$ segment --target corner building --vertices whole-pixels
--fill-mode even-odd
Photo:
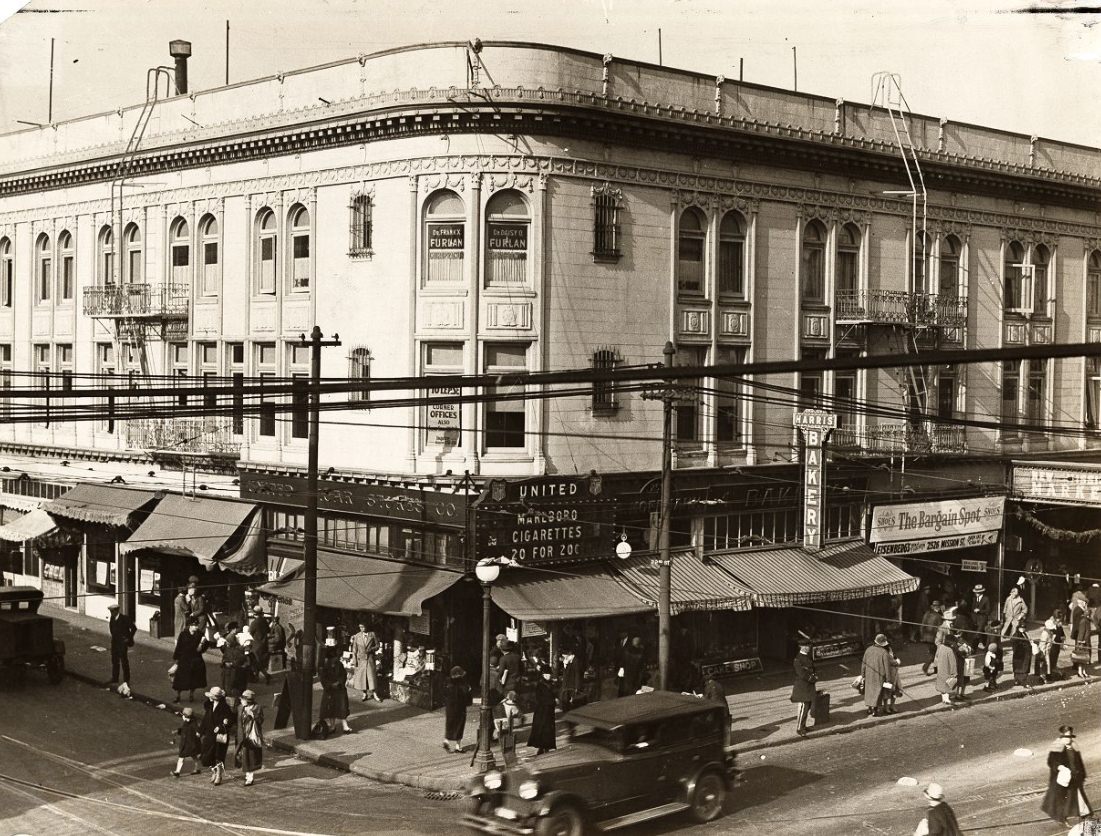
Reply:
[[[115,376],[131,387],[164,376],[190,383],[309,376],[309,351],[299,340],[315,323],[343,344],[323,351],[322,376],[372,378],[618,367],[661,362],[667,340],[680,366],[1101,340],[1101,150],[905,113],[928,191],[925,225],[917,225],[891,117],[881,108],[536,43],[421,44],[0,136],[0,374],[13,381]],[[703,379],[675,410],[674,453],[678,491],[674,544],[700,560],[713,552],[788,554],[800,541],[797,409],[820,407],[839,415],[828,448],[826,541],[862,541],[874,504],[1006,493],[1010,460],[1097,459],[1101,364],[1075,359],[779,375],[763,380]],[[602,384],[565,397],[372,409],[366,392],[355,410],[325,412],[321,439],[323,551],[385,559],[430,574],[438,598],[329,602],[416,624],[412,640],[472,667],[460,646],[479,629],[477,589],[456,582],[476,558],[464,517],[493,480],[584,479],[594,470],[624,494],[621,531],[641,551],[651,545],[644,508],[660,458],[662,403]],[[150,461],[165,465],[168,490],[186,451],[198,472],[238,476],[243,498],[264,505],[271,578],[280,579],[297,546],[308,427],[303,393],[288,397],[292,411],[249,413],[233,398],[228,416],[130,420],[86,422],[0,425],[0,453],[33,475],[42,460],[110,456],[146,489]],[[913,586],[876,563],[882,576],[846,579],[848,599],[905,592]],[[756,603],[840,600],[793,589],[757,591]],[[934,571],[961,582],[959,551],[942,555]],[[602,563],[615,541],[573,554],[579,564]],[[445,518],[431,518],[442,497],[459,497]],[[644,615],[653,602],[625,580]]]

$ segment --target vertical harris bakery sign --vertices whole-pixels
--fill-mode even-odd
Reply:
[[[604,494],[602,477],[595,473],[588,476],[541,477],[516,480],[492,479],[474,505],[477,548],[477,558],[507,558],[524,566],[608,558],[615,554],[615,498]]]

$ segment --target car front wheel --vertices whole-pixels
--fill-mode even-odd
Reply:
[[[561,805],[554,808],[549,815],[539,820],[535,830],[535,836],[581,836],[584,832],[584,820],[579,810],[571,805]]]
[[[699,777],[691,799],[690,814],[695,821],[702,823],[712,821],[721,813],[725,799],[726,791],[725,785],[721,777],[713,772],[707,772]]]

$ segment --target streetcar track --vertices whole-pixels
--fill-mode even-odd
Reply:
[[[121,836],[115,832],[87,819],[81,817],[71,812],[60,808],[29,791],[0,780],[0,785],[11,793],[34,802],[34,809],[40,809],[52,813],[57,816],[79,824],[100,833],[107,834],[107,836]]]

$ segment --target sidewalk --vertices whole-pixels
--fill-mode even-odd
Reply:
[[[470,762],[477,731],[478,707],[470,709],[465,737],[466,753],[453,755],[442,748],[444,719],[442,710],[430,712],[391,701],[363,703],[350,692],[353,734],[336,734],[327,740],[296,741],[290,729],[266,733],[272,746],[316,762],[374,779],[440,792],[458,791],[473,773]],[[820,729],[811,728],[811,737],[845,733],[907,717],[1018,698],[1064,688],[1090,684],[1076,678],[1035,686],[1031,692],[1012,685],[1012,674],[1001,676],[998,691],[992,694],[971,687],[968,702],[943,707],[934,686],[934,678],[920,672],[927,655],[924,644],[901,647],[903,697],[896,702],[897,715],[868,718],[861,695],[849,686],[861,667],[859,656],[818,664],[819,688],[831,694],[831,720]],[[786,667],[724,681],[733,718],[732,741],[742,754],[800,741],[794,733],[794,706],[789,700],[792,678]],[[44,606],[43,612],[55,618],[55,635],[66,642],[66,666],[71,676],[101,686],[110,677],[110,657],[106,649],[107,622]],[[165,710],[178,711],[189,703],[177,704],[167,674],[174,642],[139,633],[130,653],[133,697]],[[261,682],[251,686],[271,718],[272,697],[283,679],[277,675],[269,686]],[[207,652],[209,683],[219,683],[219,654]],[[981,685],[981,674],[971,680]],[[194,707],[202,706],[200,693]],[[521,757],[528,748],[519,746]]]

